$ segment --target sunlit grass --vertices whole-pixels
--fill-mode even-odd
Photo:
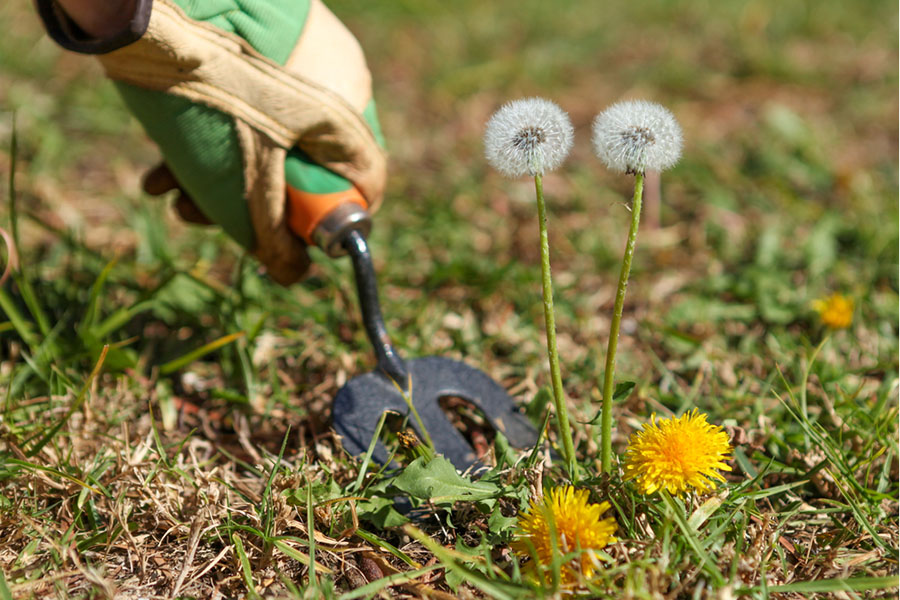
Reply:
[[[596,167],[584,135],[562,173],[547,176],[559,349],[583,482],[595,503],[609,501],[619,529],[585,595],[621,597],[823,597],[875,597],[897,593],[898,223],[897,219],[896,6],[889,3],[623,3],[603,9],[587,3],[353,2],[332,3],[366,46],[393,160],[388,195],[371,238],[388,326],[404,355],[443,354],[478,365],[507,387],[539,425],[547,403],[542,315],[531,189],[501,182],[480,156],[483,125],[497,105],[536,92],[560,102],[583,135],[596,111],[622,97],[649,97],[671,108],[685,129],[685,157],[663,180],[660,228],[642,230],[626,301],[616,374],[626,384],[615,405],[614,477],[600,477],[599,399],[617,265],[626,235],[628,184]],[[94,65],[62,54],[41,35],[29,3],[0,6],[0,112],[0,172],[8,183],[13,109],[17,120],[16,180],[0,212],[0,226],[10,231],[14,196],[23,270],[0,290],[0,597],[97,596],[131,589],[148,596],[275,595],[294,597],[370,597],[380,591],[522,598],[553,594],[527,577],[508,550],[519,512],[527,507],[537,470],[496,438],[496,467],[477,482],[453,475],[440,460],[409,459],[397,477],[345,456],[328,426],[331,399],[346,379],[372,368],[372,357],[358,320],[349,265],[314,252],[311,277],[289,290],[273,285],[218,232],[179,225],[162,202],[139,195],[139,173],[157,157]],[[627,437],[657,415],[680,415],[696,407],[727,432],[735,453],[726,482],[709,495],[645,496],[620,476]],[[810,303],[837,291],[855,299],[852,327],[827,334]],[[414,507],[412,524],[393,505],[400,495]],[[542,470],[544,488],[561,483],[561,469]]]

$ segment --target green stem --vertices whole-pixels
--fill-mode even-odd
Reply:
[[[602,471],[611,474],[611,463],[612,451],[611,442],[613,389],[615,364],[618,338],[627,284],[630,273],[640,218],[644,174],[638,172],[635,176],[635,183],[632,207],[632,219],[625,250],[615,300],[613,317],[611,322],[604,374],[601,427],[602,442],[601,451]]]
[[[831,331],[829,330],[820,343],[813,352],[804,369],[800,391],[800,413],[803,420],[809,420],[807,398],[808,381],[813,366],[819,353],[831,337]],[[805,446],[808,450],[810,443],[809,438],[805,433]]]
[[[432,439],[423,422],[413,402],[412,397],[413,392],[411,375],[408,375],[408,381],[405,389],[400,386],[398,382],[391,378],[390,380],[401,394],[418,426],[426,445],[433,453],[435,449]]]
[[[563,455],[570,478],[574,478],[576,465],[574,447],[570,428],[566,403],[564,396],[557,348],[555,319],[553,303],[553,292],[550,265],[546,210],[543,194],[542,178],[541,174],[535,174],[535,183],[540,231],[543,303],[546,331],[547,346],[551,376],[551,382]]]

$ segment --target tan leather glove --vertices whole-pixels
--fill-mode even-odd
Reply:
[[[288,229],[283,166],[288,149],[297,146],[319,164],[353,182],[374,211],[381,202],[387,169],[371,95],[371,78],[357,40],[319,0],[154,0],[145,29],[139,40],[98,56],[108,76],[115,81],[126,103],[160,147],[174,181],[161,169],[150,175],[146,187],[151,191],[162,191],[176,182],[183,193],[176,206],[185,217],[192,200],[201,214],[191,213],[194,222],[203,216],[223,227],[232,237],[253,251],[275,280],[287,285],[300,278],[309,265],[304,243]]]

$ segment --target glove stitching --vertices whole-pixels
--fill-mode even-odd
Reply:
[[[207,42],[216,46],[234,58],[240,60],[264,78],[269,78],[293,90],[331,116],[333,121],[352,128],[354,134],[383,153],[363,117],[342,97],[326,87],[284,70],[282,66],[260,54],[245,40],[233,33],[221,30],[207,23],[190,20],[179,7],[165,0],[157,0],[153,9],[167,12],[170,19],[181,29],[197,34]],[[257,112],[250,103],[219,85],[194,79],[183,79],[179,82],[175,82],[173,87],[180,88],[184,86],[197,87],[199,92],[205,89],[219,91],[222,97],[235,100],[246,108],[248,115]],[[276,117],[266,116],[258,121],[274,123],[281,132],[271,139],[286,149],[301,142],[302,134]],[[212,106],[240,119],[229,107]],[[135,69],[134,73],[139,77],[151,78],[150,73]],[[162,77],[154,81],[160,84],[172,84],[171,80]],[[177,55],[171,45],[166,44],[171,56]],[[334,104],[340,105],[345,111],[336,111]],[[253,126],[253,119],[248,122]]]

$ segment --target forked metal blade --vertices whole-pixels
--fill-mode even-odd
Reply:
[[[440,357],[431,356],[405,361],[411,377],[412,401],[438,452],[443,455],[459,469],[464,470],[478,462],[474,450],[450,421],[439,405],[441,398],[458,397],[469,402],[482,412],[492,426],[507,438],[513,447],[528,448],[537,441],[537,432],[501,386],[483,372],[458,361]],[[384,412],[391,410],[405,416],[409,411],[406,401],[397,386],[381,373],[368,373],[351,379],[338,393],[333,404],[334,427],[343,440],[343,446],[353,456],[363,456],[375,434],[378,421]],[[373,459],[383,465],[388,458],[387,450],[379,439],[373,454]],[[422,438],[414,419],[410,417],[409,423]]]

